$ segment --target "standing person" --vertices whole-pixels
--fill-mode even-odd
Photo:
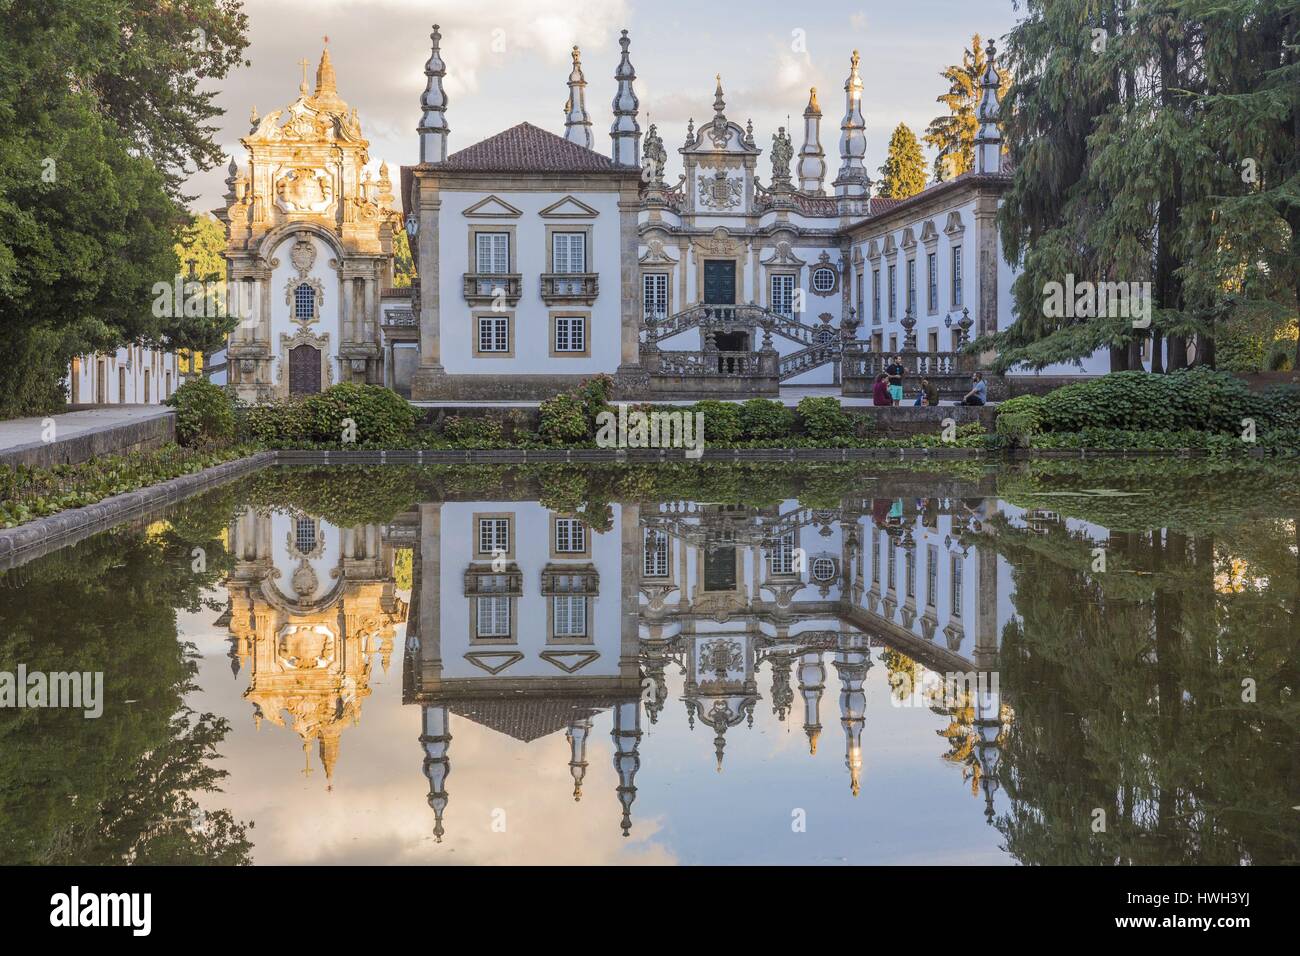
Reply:
[[[987,398],[987,387],[982,372],[976,371],[973,376],[971,389],[962,399],[961,404],[971,406],[982,406],[986,404]]]
[[[920,381],[919,392],[914,405],[919,406],[937,406],[940,400],[937,387],[926,378],[922,377]]]
[[[889,391],[888,382],[888,376],[882,372],[876,378],[873,387],[873,405],[878,406],[889,406],[894,405]]]
[[[894,405],[899,405],[903,397],[903,378],[905,371],[898,354],[891,356],[890,363],[885,369],[889,379],[889,389]]]

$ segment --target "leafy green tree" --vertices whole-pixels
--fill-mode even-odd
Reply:
[[[5,28],[0,36],[0,222],[0,365],[9,371],[0,381],[0,417],[52,409],[61,401],[61,380],[71,356],[130,344],[183,346],[184,324],[153,313],[152,286],[177,275],[174,244],[185,219],[179,183],[195,168],[208,168],[221,159],[210,120],[219,113],[203,83],[223,77],[238,61],[245,45],[246,19],[235,0],[189,0],[166,4],[143,4],[120,0],[51,0],[40,4],[5,5]]]
[[[977,109],[981,90],[980,84],[986,65],[986,56],[980,34],[974,34],[969,49],[963,50],[961,63],[948,66],[940,74],[949,82],[949,90],[936,99],[950,111],[931,121],[924,135],[924,143],[938,150],[934,170],[935,179],[951,178],[974,169],[974,141],[978,133]],[[999,93],[1000,98],[1005,95],[1010,85],[1010,72],[1003,68]],[[947,171],[942,167],[945,162],[949,165]]]
[[[393,245],[394,267],[393,284],[395,288],[409,287],[413,282],[415,275],[415,266],[407,234],[404,228],[395,228],[393,235]]]
[[[879,170],[882,177],[879,194],[886,198],[904,199],[922,191],[926,183],[926,168],[920,145],[914,133],[906,124],[900,123],[894,130],[889,142],[886,162]]]

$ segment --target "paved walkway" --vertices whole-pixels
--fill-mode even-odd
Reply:
[[[124,424],[144,421],[173,412],[169,407],[152,405],[111,405],[81,408],[72,412],[40,417],[30,417],[0,421],[0,451],[25,445],[42,443],[45,439],[45,424],[48,418],[54,420],[56,441],[83,433],[103,430]]]

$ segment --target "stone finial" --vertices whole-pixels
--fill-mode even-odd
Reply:
[[[449,127],[446,122],[447,99],[441,83],[446,74],[446,66],[440,54],[441,35],[439,26],[435,24],[430,35],[431,43],[431,55],[425,65],[424,71],[427,77],[426,88],[421,98],[423,114],[417,130],[420,136],[420,162],[436,163],[445,160],[447,156]]]
[[[864,197],[868,195],[870,182],[864,163],[866,150],[865,123],[861,108],[863,85],[859,70],[860,57],[857,50],[852,52],[850,73],[844,84],[845,96],[845,113],[841,125],[840,151],[841,165],[834,184],[837,197]]]
[[[611,127],[612,157],[617,164],[632,166],[637,165],[640,149],[640,128],[637,121],[638,101],[633,86],[636,74],[629,55],[630,38],[625,28],[620,36],[621,57],[615,72],[617,88],[613,103],[614,122]]]
[[[981,95],[977,110],[977,118],[980,124],[977,136],[974,142],[976,154],[976,172],[983,174],[996,173],[1001,171],[1001,136],[998,124],[1000,111],[999,90],[1001,79],[996,67],[996,51],[994,41],[989,39],[986,50],[986,65],[981,80]]]
[[[817,90],[813,86],[809,92],[809,101],[804,113],[804,143],[800,150],[797,171],[800,191],[817,196],[822,194],[827,169],[824,157],[824,151],[820,143],[820,126],[822,114],[817,98]]]
[[[571,52],[572,60],[572,69],[568,79],[569,93],[565,108],[565,139],[589,149],[593,147],[594,141],[591,127],[592,125],[585,106],[585,88],[587,84],[581,67],[579,46],[574,45]]]

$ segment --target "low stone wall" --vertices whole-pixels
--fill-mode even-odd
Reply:
[[[66,510],[10,529],[0,530],[0,570],[25,562],[44,553],[64,547],[125,521],[145,515],[172,503],[272,464],[276,461],[276,451],[266,451],[215,466],[138,490],[114,496],[87,506]]]
[[[588,374],[562,375],[500,375],[429,374],[424,370],[417,370],[412,380],[410,400],[415,401],[540,401],[550,399],[561,393],[571,391],[592,376]]]
[[[57,437],[51,442],[34,442],[0,449],[0,466],[46,468],[62,464],[76,464],[99,457],[157,448],[175,440],[175,412],[168,408],[160,407],[156,413],[144,418],[75,433],[66,437]]]
[[[901,405],[897,406],[842,406],[847,413],[872,420],[872,435],[886,438],[902,438],[925,434],[938,434],[943,430],[945,419],[951,419],[959,426],[978,422],[988,434],[993,431],[996,414],[996,406],[973,406],[951,405],[924,406]]]
[[[645,400],[661,399],[674,400],[731,399],[779,396],[780,384],[777,376],[686,376],[652,375],[647,392],[642,396],[637,396]]]

